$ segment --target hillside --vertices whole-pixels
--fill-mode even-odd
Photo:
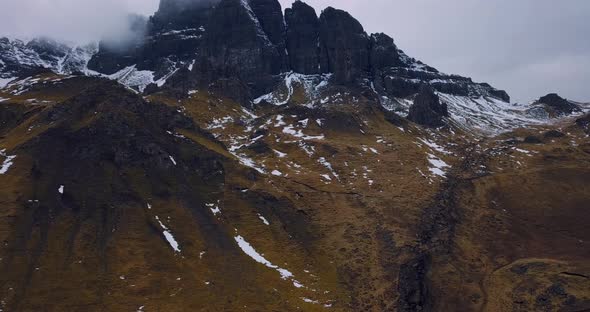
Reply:
[[[590,106],[550,94],[529,105],[511,104],[507,93],[463,77],[443,73],[406,55],[384,34],[369,35],[349,13],[328,7],[318,17],[314,10],[299,0],[284,12],[275,0],[224,0],[201,3],[167,0],[145,26],[146,34],[126,51],[114,53],[104,41],[72,71],[59,70],[72,47],[65,47],[60,57],[0,67],[5,82],[0,91],[0,311],[584,311],[590,308],[590,257],[587,202],[590,198]],[[0,60],[11,60],[7,47],[15,46],[35,60],[43,59],[33,44],[0,40]]]

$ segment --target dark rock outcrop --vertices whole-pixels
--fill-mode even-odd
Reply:
[[[382,33],[372,34],[371,37],[370,62],[372,71],[380,71],[381,69],[395,66],[401,66],[402,64],[399,58],[398,50],[395,44],[393,39],[387,35]]]
[[[481,85],[485,87],[489,87],[489,91],[487,92],[491,93],[489,94],[504,101],[505,102],[510,102],[510,98],[511,99],[507,92],[504,90],[499,90],[492,87],[488,84],[487,83],[483,83],[479,85]]]
[[[191,69],[192,75],[182,74],[182,85],[221,86],[240,86],[238,90],[221,90],[227,93],[238,94],[248,102],[253,98],[272,91],[279,79],[278,74],[290,71],[305,74],[333,73],[331,83],[344,85],[372,83],[379,94],[394,98],[406,98],[418,93],[422,84],[427,84],[438,92],[467,97],[495,97],[504,101],[510,101],[507,94],[488,85],[474,82],[469,78],[441,73],[429,66],[408,56],[397,48],[392,38],[384,34],[368,35],[358,21],[347,12],[329,7],[322,12],[319,18],[312,7],[298,0],[282,14],[280,3],[276,0],[161,0],[160,8],[148,22],[147,35],[141,43],[122,50],[114,50],[105,43],[101,44],[100,51],[89,64],[90,69],[109,74],[128,66],[136,64],[138,70],[154,70],[156,80],[172,73],[180,74],[179,69],[186,67]],[[178,79],[168,79],[165,88],[178,89]]]
[[[577,119],[576,121],[576,125],[577,125],[581,128],[588,134],[590,134],[590,114],[586,114],[585,116]]]
[[[551,130],[544,133],[543,136],[546,139],[552,139],[565,137],[566,135],[562,132],[555,130]]]
[[[548,109],[550,114],[559,115],[557,116],[565,115],[569,115],[575,112],[581,112],[581,108],[577,105],[561,97],[558,94],[552,93],[547,95],[540,98],[540,99],[534,103],[544,105]]]
[[[344,11],[328,7],[322,13],[320,17],[320,65],[323,73],[333,73],[335,82],[344,84],[350,83],[364,76],[368,73],[370,68],[369,61],[369,50],[370,42],[369,37],[364,30],[361,24],[348,13]]]
[[[527,144],[542,144],[543,142],[539,137],[532,135],[525,137],[524,141],[523,142]]]
[[[414,103],[411,107],[407,118],[411,121],[424,126],[431,127],[439,127],[444,125],[443,117],[448,117],[449,115],[447,105],[443,103],[441,103],[439,98],[429,86],[423,86],[415,98]]]
[[[119,51],[112,49],[106,42],[99,42],[99,52],[89,61],[88,66],[89,69],[108,75],[112,74],[126,67],[137,63],[137,59],[136,55],[137,51],[132,49]]]
[[[317,74],[320,72],[319,65],[319,20],[314,9],[310,6],[300,1],[293,2],[292,8],[285,9],[285,20],[287,25],[286,34],[286,45],[289,57],[289,62],[292,70],[299,73],[308,74]]]
[[[273,82],[273,75],[281,73],[282,63],[281,57],[276,47],[264,31],[260,23],[254,14],[253,10],[243,2],[239,0],[222,0],[212,13],[205,37],[204,45],[201,51],[203,57],[198,60],[200,80],[209,83],[221,78],[226,79],[239,79],[251,87],[253,95],[261,94],[266,91]]]
[[[275,0],[250,0],[249,4],[255,16],[258,20],[262,29],[272,43],[279,48],[282,48],[284,53],[285,43],[285,24],[281,6],[279,2]]]

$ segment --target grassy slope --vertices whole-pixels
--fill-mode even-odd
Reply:
[[[512,150],[503,141],[489,140],[476,145],[468,135],[455,131],[429,132],[393,118],[366,100],[348,95],[339,103],[312,110],[294,105],[283,107],[259,107],[254,118],[233,101],[201,91],[186,99],[163,94],[149,96],[147,104],[119,90],[94,106],[77,109],[73,116],[47,121],[56,105],[77,107],[72,97],[102,82],[74,77],[62,84],[42,86],[3,102],[18,119],[1,127],[0,148],[18,156],[13,167],[1,177],[0,202],[2,209],[0,224],[0,269],[0,297],[9,311],[133,311],[144,305],[144,311],[362,311],[402,310],[416,298],[399,298],[399,293],[417,297],[412,285],[398,282],[401,272],[420,255],[430,255],[433,260],[428,275],[423,277],[433,309],[503,311],[534,309],[540,293],[557,282],[583,306],[589,292],[586,279],[561,272],[587,274],[587,212],[582,208],[587,200],[587,138],[571,129],[572,135],[545,144],[518,148],[540,151],[530,157]],[[270,262],[293,273],[302,288],[244,254],[233,240],[239,234]],[[99,161],[80,161],[79,145],[120,152],[113,154],[147,161],[117,161],[117,157],[101,157]],[[448,181],[429,174],[428,152],[454,166]],[[130,140],[103,134],[117,120],[139,134]],[[167,243],[156,215],[174,235],[182,251],[176,254]],[[137,137],[162,149],[154,154],[132,148]],[[248,158],[265,174],[242,165],[232,152]],[[420,138],[446,146],[449,155],[430,149]],[[192,120],[196,127],[174,122],[176,111]],[[284,130],[290,128],[316,138],[301,139]],[[218,204],[222,213],[214,215],[206,204]],[[293,104],[306,102],[298,89]],[[100,140],[80,135],[93,129]],[[26,100],[32,98],[51,101],[40,105]],[[549,301],[556,306],[568,300],[560,297]],[[60,183],[66,186],[63,196],[56,191]],[[332,166],[334,173],[319,160],[323,157]],[[169,161],[168,154],[175,156],[176,167]],[[139,109],[126,109],[128,104],[138,105]],[[572,139],[581,145],[571,149]]]

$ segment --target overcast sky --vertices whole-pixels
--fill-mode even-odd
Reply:
[[[319,11],[328,6],[344,9],[360,20],[368,32],[385,32],[394,38],[399,47],[407,53],[444,72],[471,76],[475,81],[488,82],[498,88],[506,89],[516,101],[528,101],[550,92],[557,92],[570,99],[590,102],[590,0],[410,0],[307,0]],[[133,12],[149,15],[156,10],[159,0],[0,0],[0,35],[21,36],[29,37],[42,34],[51,34],[62,39],[77,41],[99,37],[101,34],[114,32],[120,27],[126,12]],[[284,7],[290,6],[291,0],[280,0]]]

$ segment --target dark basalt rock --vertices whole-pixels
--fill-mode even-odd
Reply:
[[[248,149],[258,154],[272,153],[272,150],[269,145],[265,142],[261,140],[259,140],[257,141],[249,146],[248,145]]]
[[[281,6],[277,0],[249,0],[249,4],[260,24],[264,32],[272,43],[284,52],[285,44],[285,33],[286,29]]]
[[[422,84],[427,84],[436,91],[453,95],[474,97],[489,96],[509,101],[509,96],[503,90],[497,90],[486,84],[475,83],[469,78],[441,73],[434,68],[408,56],[396,47],[393,38],[381,33],[368,36],[359,22],[346,12],[329,7],[323,11],[319,18],[312,7],[299,0],[294,2],[291,8],[286,9],[284,19],[278,0],[161,0],[159,9],[147,24],[147,35],[139,41],[122,49],[114,49],[106,42],[101,43],[100,50],[89,63],[89,68],[109,75],[135,63],[138,70],[154,70],[156,80],[174,71],[178,79],[168,79],[165,87],[180,90],[189,87],[218,85],[217,87],[229,86],[233,89],[220,91],[232,94],[232,98],[242,98],[241,103],[249,103],[251,99],[272,91],[279,81],[278,74],[290,71],[307,74],[334,73],[330,83],[350,86],[356,83],[365,84],[368,78],[379,94],[391,97],[409,97],[419,92]],[[193,64],[190,76],[177,70]],[[150,87],[148,91],[153,92],[156,88]]]
[[[539,138],[540,137],[535,136],[526,136],[523,142],[527,144],[540,144],[544,142]]]
[[[449,115],[447,105],[443,103],[441,103],[439,98],[429,86],[424,85],[416,96],[413,104],[411,107],[407,118],[411,121],[424,126],[431,127],[439,127],[444,125],[443,117],[448,117]]]
[[[581,128],[588,134],[590,134],[590,114],[586,114],[585,116],[576,120],[576,124]]]
[[[116,49],[112,49],[106,42],[99,42],[99,52],[92,57],[88,64],[89,69],[108,75],[113,74],[126,67],[137,63],[136,50],[131,49],[126,51],[117,51]]]
[[[496,97],[506,102],[510,102],[510,98],[511,99],[507,92],[503,90],[499,90],[491,87],[489,84],[483,83],[484,84],[479,84],[482,85],[487,86],[490,88],[489,92],[491,95]]]
[[[240,0],[222,0],[212,13],[205,36],[205,40],[202,52],[203,57],[198,60],[200,78],[202,82],[209,83],[221,78],[237,78],[249,85],[254,96],[264,93],[273,83],[273,75],[281,73],[281,56],[264,31],[251,9],[243,5]]]
[[[370,61],[372,72],[379,71],[384,68],[398,66],[402,66],[402,62],[400,61],[399,56],[398,50],[395,44],[393,39],[387,35],[382,33],[376,34],[371,34]]]
[[[344,11],[328,7],[322,13],[320,17],[320,62],[322,73],[333,73],[335,82],[343,84],[350,83],[368,74],[370,68],[369,61],[369,53],[370,41],[361,24],[348,13]]]
[[[420,84],[407,79],[402,78],[395,76],[388,75],[384,75],[381,79],[375,79],[376,83],[374,84],[379,88],[378,90],[386,92],[389,95],[395,97],[406,97],[410,96],[419,92],[420,88]]]
[[[550,113],[553,113],[557,115],[567,115],[571,114],[575,112],[581,112],[581,108],[577,105],[565,99],[554,93],[552,93],[547,95],[540,98],[535,104],[541,104],[546,106],[550,111]]]
[[[564,133],[556,130],[551,130],[546,132],[545,132],[543,136],[547,139],[557,138],[561,138],[566,136]]]
[[[300,1],[293,2],[292,8],[285,9],[285,20],[287,25],[286,34],[286,43],[291,69],[296,72],[306,74],[317,74],[320,72],[319,65],[319,20],[314,9],[310,6]]]

